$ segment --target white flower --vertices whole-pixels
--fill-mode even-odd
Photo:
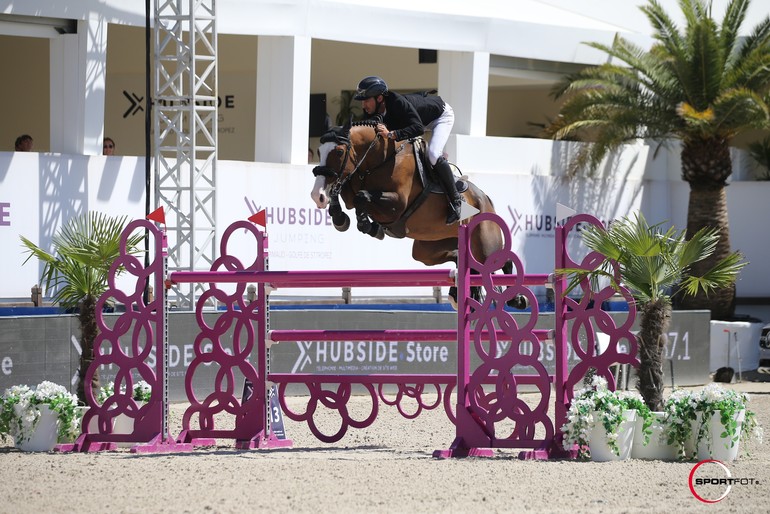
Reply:
[[[594,375],[591,382],[592,387],[598,390],[606,390],[608,386],[607,380],[603,377],[598,375]]]
[[[133,396],[135,400],[142,401],[149,401],[152,391],[152,387],[145,381],[143,380],[136,383],[134,387],[134,392]]]
[[[68,392],[64,387],[48,381],[43,381],[34,390],[25,385],[15,386],[7,389],[0,401],[0,410],[2,422],[0,426],[0,436],[3,440],[10,435],[18,442],[29,440],[41,416],[40,405],[46,405],[56,413],[59,421],[59,435],[63,436],[70,431],[70,427],[75,416],[75,408],[77,404],[77,398]]]

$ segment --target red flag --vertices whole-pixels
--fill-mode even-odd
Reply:
[[[146,216],[146,219],[160,223],[165,225],[165,213],[163,207],[160,207],[154,211]]]
[[[249,217],[248,220],[258,225],[260,225],[266,228],[266,212],[264,209]]]

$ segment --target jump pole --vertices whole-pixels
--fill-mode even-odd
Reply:
[[[497,215],[484,214],[475,217],[468,226],[461,226],[459,234],[460,245],[458,271],[454,277],[449,270],[375,270],[351,272],[347,270],[312,272],[272,272],[267,269],[267,243],[265,233],[255,230],[260,257],[257,263],[242,271],[206,272],[180,272],[172,274],[168,279],[181,282],[210,281],[213,291],[222,291],[213,286],[218,282],[238,284],[238,291],[249,282],[258,282],[259,292],[255,304],[248,304],[248,319],[257,323],[256,338],[257,361],[255,391],[263,413],[270,393],[269,385],[296,383],[308,385],[334,384],[347,389],[353,384],[362,384],[373,394],[375,384],[396,384],[400,392],[417,388],[420,395],[424,385],[447,386],[457,385],[456,420],[446,403],[450,389],[437,391],[445,397],[445,411],[455,423],[457,437],[449,449],[435,452],[438,457],[456,457],[472,455],[491,455],[492,448],[520,448],[532,445],[533,450],[521,453],[536,458],[547,458],[558,454],[554,447],[560,440],[559,434],[555,432],[564,416],[571,393],[567,388],[579,378],[579,366],[570,371],[567,365],[566,320],[571,319],[581,323],[598,314],[572,302],[569,315],[556,282],[557,328],[555,332],[535,331],[532,324],[537,318],[536,305],[526,327],[519,330],[517,324],[506,325],[506,334],[484,332],[484,327],[491,326],[490,311],[469,297],[471,285],[509,285],[531,296],[532,292],[523,285],[545,285],[550,278],[544,276],[526,276],[518,256],[510,251],[510,233]],[[459,307],[457,321],[458,361],[457,374],[411,375],[369,375],[361,376],[282,374],[271,373],[269,367],[269,349],[272,344],[312,336],[316,341],[344,335],[366,340],[450,340],[452,331],[291,331],[269,330],[269,293],[274,287],[339,286],[343,283],[354,285],[394,285],[394,276],[398,276],[404,286],[418,284],[431,285],[457,285]],[[516,384],[534,384],[546,398],[553,384],[555,396],[556,424],[548,420],[546,438],[537,440],[517,437],[500,438],[494,433],[497,411],[488,411],[486,406],[477,404],[480,387],[500,379],[493,373],[479,376],[470,367],[470,349],[471,331],[475,341],[506,338],[517,344],[524,340],[541,341],[556,340],[556,374],[550,376],[537,361],[524,359],[512,363],[527,366],[535,366],[535,374],[513,375],[508,368],[511,355],[503,355],[501,363],[497,363],[498,355],[486,355],[486,367],[503,372]],[[505,251],[495,258],[512,260],[517,271],[514,275],[495,276],[474,260],[469,248],[470,233],[479,222],[499,223],[506,238]],[[126,441],[153,432],[154,420],[158,421],[159,430],[149,444],[139,445],[147,451],[188,450],[194,443],[198,433],[216,437],[217,431],[201,429],[179,437],[175,442],[168,437],[166,419],[143,416],[136,419],[135,433],[124,436],[109,434],[95,434],[94,442]],[[144,306],[137,302],[143,309],[140,319],[152,320],[164,334],[163,346],[157,353],[167,367],[167,349],[166,311],[155,304]],[[154,390],[163,390],[162,398],[153,397],[151,404],[143,408],[167,418],[167,368],[157,373],[153,383]],[[249,440],[236,440],[238,448],[261,447],[282,444],[272,440],[268,420],[262,418],[257,436]],[[523,417],[515,416],[515,423],[529,430],[539,423],[546,423],[544,410],[538,409]],[[563,227],[557,227],[557,263],[571,263],[566,254],[566,246],[558,248],[560,242],[565,244]],[[585,357],[580,366],[606,367],[609,357],[603,354],[602,358]],[[164,260],[164,267],[144,270],[136,264],[130,265],[136,273],[155,272],[157,284],[167,273]],[[225,231],[224,239],[237,230],[251,230],[246,222],[236,222]],[[102,363],[111,362],[133,369],[132,361],[121,362],[125,357],[105,361],[102,355]],[[613,342],[626,334],[628,326],[614,328]],[[330,438],[314,432],[322,441],[337,440],[344,435],[344,430]],[[147,229],[155,235],[158,249],[158,229],[154,226]],[[232,303],[228,307],[229,315],[244,316],[243,312],[232,312]],[[230,263],[233,256],[225,256],[226,244],[222,243],[223,257]],[[471,269],[486,273],[483,278],[472,274]],[[193,379],[189,369],[184,379],[186,384]],[[119,290],[109,290],[110,295],[122,294]],[[510,316],[495,308],[498,316]],[[116,341],[121,332],[113,335],[110,342]],[[511,399],[500,398],[492,401],[507,402]],[[136,221],[126,229],[136,229]],[[392,405],[381,395],[383,403]],[[596,219],[583,215],[589,222]],[[311,395],[310,401],[319,401]]]

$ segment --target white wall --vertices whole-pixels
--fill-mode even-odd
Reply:
[[[688,187],[682,180],[661,180],[654,178],[668,158],[649,159],[650,149],[642,144],[629,148],[604,168],[606,175],[592,179],[566,179],[560,169],[565,143],[506,138],[493,148],[487,138],[458,138],[456,144],[460,169],[487,191],[513,235],[513,249],[520,255],[530,273],[553,272],[553,228],[557,202],[608,221],[640,208],[651,223],[669,221],[682,230],[686,225]],[[20,234],[47,248],[52,236],[64,221],[87,210],[99,210],[113,215],[144,216],[144,159],[126,157],[92,157],[49,154],[0,152],[0,246],[6,250],[0,273],[0,299],[27,299],[30,287],[38,282],[40,269],[35,263],[22,264],[25,258],[19,239]],[[354,230],[340,234],[331,225],[325,213],[316,209],[309,196],[313,181],[310,166],[219,161],[218,166],[217,208],[218,232],[265,207],[268,211],[268,232],[270,236],[271,269],[413,269],[423,266],[411,260],[410,240],[377,241]],[[767,219],[769,182],[733,182],[727,190],[733,248],[741,250],[750,262],[737,284],[739,297],[770,296],[770,278],[763,265],[770,260],[770,249],[757,221]],[[368,293],[376,295],[404,294],[430,296],[429,288],[399,289],[390,290],[377,289]],[[338,294],[334,291],[294,291],[276,292],[289,296],[305,294]],[[249,255],[250,248],[233,250]]]
[[[298,36],[312,39],[312,50],[322,57],[311,69],[311,92],[327,92],[329,103],[341,87],[350,88],[361,75],[388,71],[394,88],[430,87],[438,74],[436,65],[420,65],[418,74],[401,65],[421,48],[486,53],[529,61],[587,64],[598,63],[603,56],[582,44],[586,41],[610,41],[617,33],[648,46],[650,27],[636,6],[644,2],[548,0],[521,0],[517,2],[446,0],[407,1],[341,0],[221,0],[217,2],[218,34],[244,35],[233,46],[247,43],[242,57],[250,63],[246,70],[234,61],[222,60],[221,73],[239,85],[220,92],[237,96],[239,113],[224,111],[219,129],[244,126],[246,140],[253,137],[254,102],[245,103],[253,90],[251,71],[258,48],[254,35]],[[609,161],[598,180],[567,180],[562,177],[564,164],[572,151],[570,145],[527,139],[456,137],[450,142],[449,153],[463,170],[491,192],[505,221],[523,223],[515,244],[524,251],[530,265],[548,267],[544,254],[549,235],[527,229],[527,221],[552,215],[556,200],[607,219],[640,207],[651,221],[668,220],[683,228],[686,217],[688,186],[679,180],[677,158],[664,152],[656,160],[642,144]],[[140,158],[105,158],[37,153],[28,154],[0,153],[0,240],[8,259],[0,272],[0,298],[26,297],[38,274],[34,265],[21,266],[18,235],[23,234],[45,245],[64,220],[89,209],[141,217],[143,210],[144,161]],[[307,167],[221,161],[218,166],[218,218],[221,226],[248,214],[258,203],[303,212],[312,205],[307,197],[312,178]],[[399,264],[411,266],[406,241],[379,243],[356,234],[329,233],[326,226],[278,226],[284,252],[278,264],[297,269],[312,265],[351,268],[383,256],[385,244]],[[145,23],[144,3],[118,0],[84,0],[76,3],[35,0],[0,2],[0,13],[30,17],[22,23],[0,23],[0,34],[17,36],[24,31],[29,44],[17,53],[48,55],[46,39],[58,37],[51,26],[27,24],[37,17],[101,21],[141,28]],[[743,251],[751,262],[737,287],[740,296],[770,296],[770,281],[760,269],[768,257],[758,220],[766,219],[767,183],[734,182],[728,190],[733,246]],[[25,88],[19,78],[13,80],[6,120],[3,149],[21,132],[32,132],[39,150],[49,150],[48,66],[40,68],[32,82],[42,88]],[[122,117],[127,106],[123,91],[143,93],[143,83],[135,68],[143,66],[143,48],[125,54],[132,56],[133,68],[118,55],[123,48],[108,48],[105,116],[108,120]],[[121,141],[142,133],[141,117],[135,117],[123,134],[106,122],[107,135],[118,136],[118,153],[122,153]],[[767,14],[767,3],[754,0],[747,17],[746,31]],[[20,66],[10,50],[0,56],[2,70]],[[522,119],[537,117],[534,111],[522,110],[517,112],[518,122],[506,130],[520,131]],[[490,103],[489,110],[510,115],[511,103]],[[341,253],[351,246],[360,258],[347,262]],[[677,9],[677,0],[662,0],[662,5],[673,14]],[[727,0],[714,0],[714,11],[719,18]],[[319,248],[329,248],[332,254],[305,258]],[[737,166],[735,178],[743,178],[746,166]],[[373,67],[359,74],[360,66]]]

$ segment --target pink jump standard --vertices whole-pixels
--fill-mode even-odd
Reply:
[[[564,296],[564,282],[545,275],[525,275],[520,258],[511,251],[510,231],[497,214],[477,214],[469,224],[460,226],[458,270],[269,271],[267,235],[245,220],[234,223],[223,233],[219,256],[207,272],[176,272],[167,277],[171,282],[209,283],[196,305],[196,317],[200,331],[193,344],[193,356],[184,378],[189,406],[183,416],[181,434],[172,439],[167,428],[167,307],[165,297],[145,305],[142,296],[145,278],[153,277],[157,292],[164,290],[165,262],[162,231],[155,225],[143,220],[129,224],[123,239],[134,230],[147,230],[156,242],[155,260],[146,268],[132,256],[123,255],[121,262],[137,279],[133,293],[110,288],[100,300],[100,305],[110,297],[128,306],[109,329],[97,309],[101,333],[95,344],[94,366],[117,365],[116,394],[100,405],[90,397],[81,437],[72,445],[59,447],[66,451],[96,451],[112,449],[115,442],[135,442],[132,452],[184,451],[225,438],[234,439],[237,449],[268,448],[293,444],[272,434],[269,420],[270,384],[277,384],[278,399],[287,418],[305,423],[319,440],[330,443],[341,440],[349,428],[364,428],[374,423],[381,404],[396,407],[404,417],[414,418],[423,410],[442,406],[457,432],[450,448],[436,451],[434,457],[492,456],[494,449],[523,449],[520,458],[551,458],[575,455],[562,449],[560,432],[574,388],[592,367],[614,385],[610,367],[617,363],[637,364],[635,339],[630,330],[636,313],[628,291],[621,292],[629,303],[628,315],[618,324],[600,305],[616,293],[609,287],[576,300]],[[271,330],[269,323],[269,293],[273,288],[369,286],[458,286],[457,330]],[[320,375],[270,372],[270,346],[290,341],[458,341],[457,374]],[[592,253],[576,264],[567,253],[566,235],[580,223],[601,223],[590,215],[577,215],[556,228],[556,268],[596,266],[602,259]],[[471,236],[481,223],[496,223],[504,235],[505,245],[481,264],[470,252]],[[554,329],[536,329],[539,315],[538,304],[530,286],[553,287],[555,295]],[[245,264],[227,252],[228,241],[235,231],[253,236],[257,253],[253,262]],[[132,374],[140,376],[153,387],[152,399],[140,408],[119,392],[118,382],[132,386]],[[346,406],[355,384],[371,398],[371,410],[363,419],[351,417]],[[290,410],[285,401],[286,389],[289,384],[303,384],[307,389],[307,406],[301,413]],[[320,407],[338,411],[340,427],[327,433],[315,423],[314,414]],[[503,306],[515,295],[525,296],[532,307],[521,324]],[[200,398],[195,393],[202,388],[195,372],[212,363],[219,367],[215,381]],[[122,412],[135,419],[132,434],[112,434],[111,420]],[[542,361],[542,344],[555,344],[555,372],[550,374]],[[244,400],[235,386],[237,372],[252,383],[254,394]],[[204,321],[203,310],[213,300],[223,307],[213,325]],[[533,408],[519,398],[521,384],[535,390],[540,399]],[[611,337],[609,348],[597,356],[595,326]],[[235,419],[234,429],[220,429],[216,423],[227,414]],[[475,301],[470,295],[470,286],[483,286],[485,297]],[[248,283],[258,285],[254,301],[244,300]],[[155,367],[146,364],[152,347],[158,357]],[[131,351],[124,353],[118,342],[131,338]],[[513,263],[513,274],[500,274],[506,261]],[[570,370],[567,358],[570,350],[579,361]],[[403,407],[406,402],[419,405],[415,413]],[[235,284],[229,292],[219,288],[219,284]],[[481,364],[472,366],[472,351]],[[510,342],[504,352],[498,342]],[[547,413],[553,405],[554,420]],[[514,372],[526,367],[528,374]]]

